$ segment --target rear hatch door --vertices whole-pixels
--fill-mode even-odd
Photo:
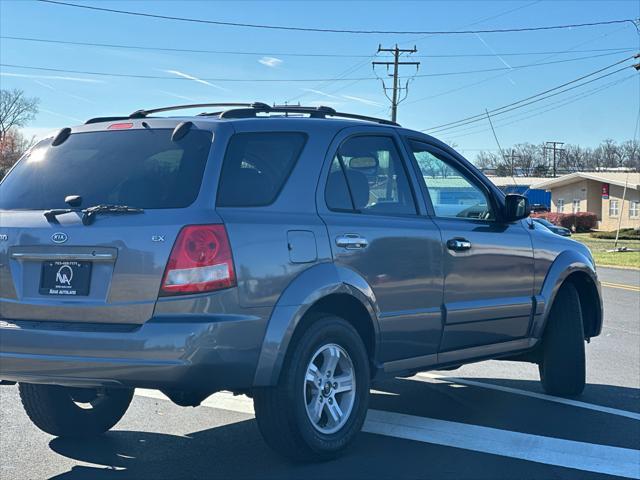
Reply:
[[[52,138],[42,141],[21,159],[0,185],[0,318],[11,320],[64,321],[102,323],[142,323],[152,316],[168,257],[177,236],[184,223],[217,223],[220,219],[199,195],[213,138],[212,131],[195,128],[177,142],[171,139],[173,128],[150,128],[148,122],[128,123],[116,130],[102,129],[73,133],[60,145],[52,146]],[[82,210],[92,206],[107,204],[134,207],[142,211],[123,213],[98,213],[89,223]],[[71,209],[71,212],[45,216],[52,209]],[[65,203],[69,196],[78,196],[77,202]]]

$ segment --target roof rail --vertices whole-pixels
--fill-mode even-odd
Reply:
[[[84,124],[89,124],[103,122],[145,118],[152,114],[163,112],[193,108],[212,107],[231,107],[228,109],[212,113],[201,113],[200,116],[217,116],[221,118],[251,118],[256,117],[258,113],[264,113],[305,114],[312,118],[319,118],[336,117],[368,121],[388,125],[400,126],[395,122],[380,118],[342,112],[338,112],[333,108],[325,106],[311,107],[296,105],[275,105],[271,106],[265,103],[255,102],[251,103],[209,103],[178,105],[145,110],[141,109],[134,112],[127,116],[98,117],[87,120]]]
[[[236,107],[259,108],[269,107],[268,105],[258,102],[251,103],[211,103],[191,104],[171,106],[145,110],[144,109],[138,110],[130,114],[128,118],[134,119],[139,118],[144,118],[151,114],[169,111],[205,107]]]
[[[271,106],[264,104],[259,104],[248,108],[232,109],[211,114],[203,114],[206,115],[216,115],[222,118],[248,118],[255,117],[257,113],[290,113],[307,114],[312,118],[317,118],[336,117],[368,121],[388,125],[400,126],[399,124],[389,120],[373,117],[336,111],[335,109],[325,106],[311,107],[291,105],[277,105]]]

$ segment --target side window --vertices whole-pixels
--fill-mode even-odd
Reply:
[[[336,156],[333,160],[331,166],[325,189],[325,196],[328,209],[339,211],[352,211],[354,208],[349,191],[344,172],[342,168],[338,157]]]
[[[385,215],[415,215],[417,212],[408,178],[399,153],[392,138],[382,136],[358,136],[346,140],[340,147],[332,163],[325,191],[327,206],[333,210],[354,210],[361,213]]]
[[[237,133],[230,139],[223,163],[218,190],[217,205],[223,207],[265,206],[271,204],[275,200],[292,170],[306,142],[306,135],[300,133],[282,132]]]
[[[484,191],[474,183],[469,180],[448,162],[429,151],[430,147],[420,142],[410,141],[411,149],[422,174],[422,178],[428,191],[436,216],[463,219],[474,219],[493,220],[495,216],[491,204]]]

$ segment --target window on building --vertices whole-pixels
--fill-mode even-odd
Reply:
[[[639,218],[640,216],[640,201],[632,201],[630,202],[629,213],[629,217],[632,218]]]
[[[557,213],[563,213],[564,209],[564,199],[557,199],[556,202],[557,209]]]
[[[573,213],[577,213],[581,211],[580,208],[580,200],[578,199],[574,199],[572,205],[572,211]]]
[[[617,217],[619,214],[619,207],[618,200],[611,199],[609,203],[609,216],[613,217]]]

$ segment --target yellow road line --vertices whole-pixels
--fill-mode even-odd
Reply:
[[[621,284],[610,282],[601,282],[601,285],[604,287],[614,288],[626,290],[636,292],[640,292],[640,287],[625,284]]]

